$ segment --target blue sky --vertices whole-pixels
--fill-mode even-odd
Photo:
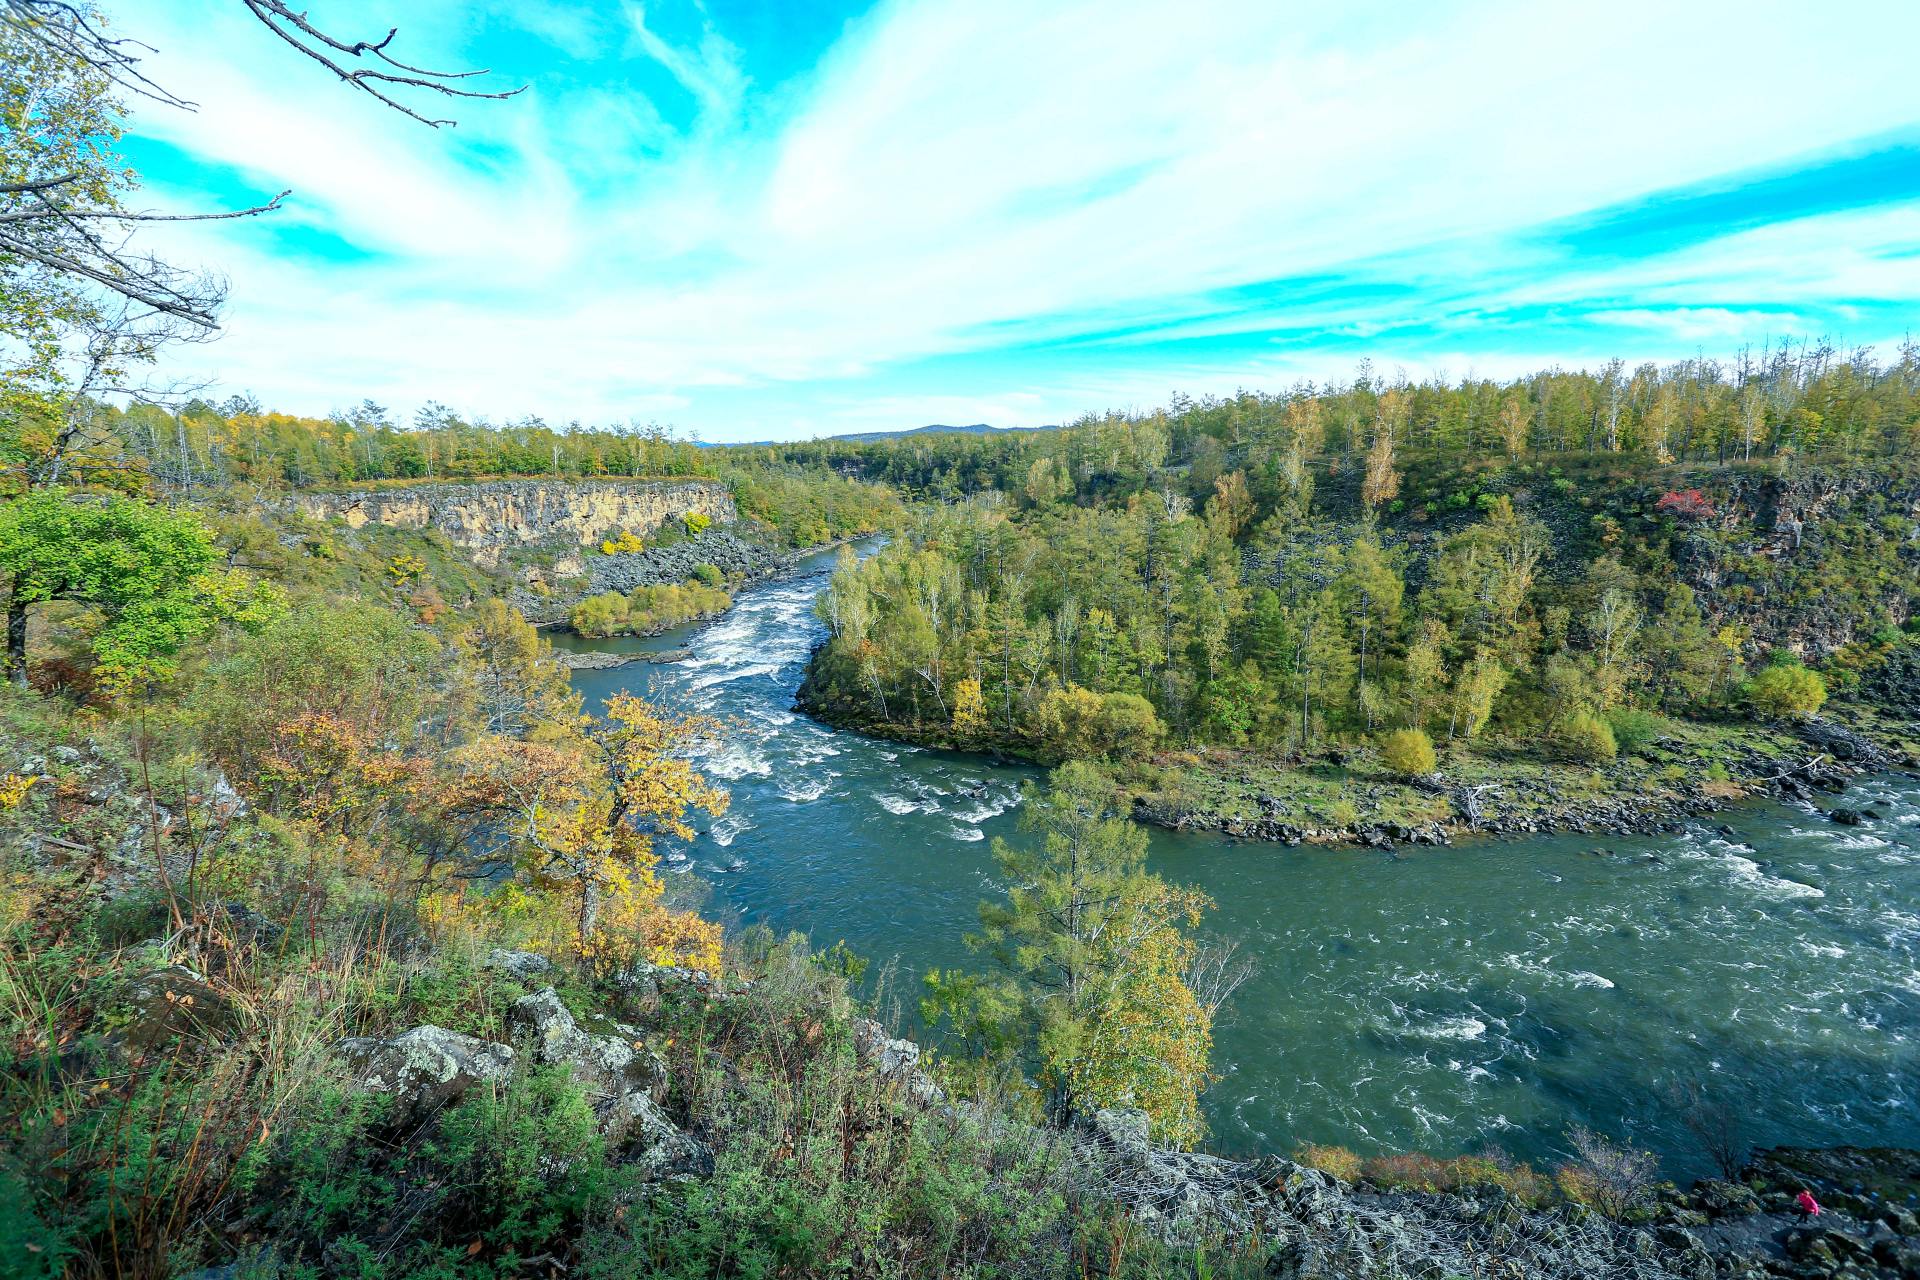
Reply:
[[[1347,378],[1360,358],[1417,377],[1686,357],[1807,335],[1888,348],[1912,328],[1920,298],[1920,100],[1912,70],[1920,4],[1855,0],[1816,16],[1785,0],[1296,4],[1289,0],[919,0],[913,3],[465,0],[333,0],[313,11],[334,32],[367,35],[401,23],[397,50],[427,65],[495,68],[492,84],[532,86],[510,101],[450,103],[459,127],[432,131],[347,92],[253,23],[233,0],[118,0],[123,29],[157,47],[150,69],[200,110],[142,109],[126,145],[159,207],[202,207],[293,187],[286,210],[266,220],[171,229],[168,249],[228,274],[234,300],[222,340],[174,352],[166,370],[310,414],[374,398],[403,415],[429,399],[496,420],[660,421],[718,442],[945,422],[1033,425],[1190,394]]]

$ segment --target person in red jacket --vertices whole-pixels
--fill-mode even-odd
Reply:
[[[1803,1219],[1809,1219],[1819,1216],[1822,1212],[1821,1207],[1808,1189],[1802,1188],[1794,1200]]]

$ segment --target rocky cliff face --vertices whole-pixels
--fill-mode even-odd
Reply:
[[[1695,588],[1713,621],[1742,623],[1760,643],[1786,647],[1810,659],[1820,659],[1881,629],[1901,626],[1913,616],[1920,573],[1920,481],[1873,468],[1820,467],[1784,476],[1731,472],[1715,477],[1708,490],[1716,508],[1713,517],[1683,535],[1675,554],[1684,580]]]
[[[620,481],[578,482],[518,480],[464,484],[430,484],[391,489],[304,494],[294,500],[299,511],[310,516],[341,519],[355,529],[372,522],[401,528],[439,530],[457,545],[472,550],[478,563],[492,567],[504,547],[561,543],[587,546],[625,531],[643,535],[668,521],[698,512],[720,525],[738,520],[738,511],[726,486],[707,482]]]

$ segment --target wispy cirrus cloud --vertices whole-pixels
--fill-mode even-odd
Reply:
[[[476,412],[615,420],[664,414],[713,438],[749,438],[958,418],[1030,423],[1193,391],[1339,373],[1361,349],[1385,365],[1497,368],[1612,353],[1655,359],[1786,332],[1844,327],[1862,341],[1897,335],[1920,292],[1920,109],[1903,90],[1920,11],[1889,1],[1846,23],[1805,23],[1786,2],[1618,3],[1602,19],[1514,3],[1317,6],[1249,0],[1034,5],[1006,0],[939,0],[817,11],[694,4],[411,6],[402,32],[441,64],[493,63],[534,84],[507,104],[461,103],[459,130],[434,133],[376,109],[284,57],[216,0],[182,0],[151,20],[159,71],[194,87],[202,113],[144,115],[142,159],[168,197],[295,186],[297,201],[278,225],[183,229],[179,247],[230,269],[236,292],[228,338],[178,357],[228,384],[309,413],[369,396],[403,408],[433,397]],[[377,28],[384,5],[364,0],[329,20]]]

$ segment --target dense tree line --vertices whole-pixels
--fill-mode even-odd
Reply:
[[[1299,488],[1311,460],[1330,458],[1358,467],[1374,451],[1442,452],[1461,461],[1514,460],[1543,454],[1633,457],[1648,463],[1748,461],[1783,456],[1908,456],[1920,449],[1920,345],[1909,340],[1887,359],[1866,348],[1841,351],[1824,342],[1789,343],[1723,361],[1703,358],[1630,369],[1616,359],[1596,371],[1549,369],[1511,380],[1384,377],[1364,362],[1348,382],[1302,383],[1276,395],[1244,390],[1228,398],[1176,396],[1166,408],[1145,414],[1088,415],[1061,431],[907,437],[879,442],[822,441],[782,446],[787,458],[852,467],[911,491],[951,498],[992,489],[1013,493],[1070,486],[1076,494],[1113,497],[1139,491],[1164,466],[1184,468],[1193,499],[1204,502],[1217,475],[1238,466],[1257,495]]]
[[[1004,747],[1052,759],[1141,756],[1159,743],[1302,750],[1404,730],[1438,742],[1466,743],[1493,728],[1577,758],[1601,759],[1653,732],[1649,718],[1757,706],[1767,712],[1814,709],[1825,683],[1785,650],[1780,617],[1816,599],[1836,615],[1828,674],[1844,678],[1863,651],[1896,642],[1914,613],[1913,519],[1876,492],[1912,474],[1904,459],[1877,459],[1857,507],[1828,512],[1819,549],[1755,553],[1774,532],[1721,517],[1712,478],[1705,493],[1686,482],[1701,471],[1639,455],[1465,460],[1435,449],[1397,450],[1384,431],[1360,457],[1287,444],[1276,475],[1269,450],[1252,434],[1179,467],[1166,462],[1167,433],[1157,417],[1097,423],[1010,447],[1039,451],[1012,488],[917,510],[891,545],[862,564],[845,558],[820,606],[831,633],[806,690],[813,704],[848,719],[959,745]],[[1722,588],[1703,600],[1681,563],[1707,572]],[[1302,430],[1320,402],[1302,400],[1279,417]],[[936,446],[967,457],[983,446],[958,438]]]

